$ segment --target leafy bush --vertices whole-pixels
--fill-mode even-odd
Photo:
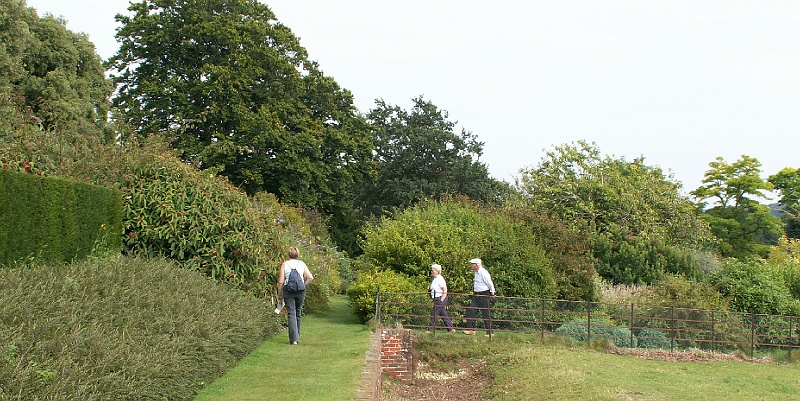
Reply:
[[[638,348],[647,348],[670,349],[670,339],[661,330],[646,328],[640,330],[636,336],[636,340]]]
[[[351,285],[347,291],[347,295],[349,299],[349,304],[362,322],[366,322],[373,318],[375,314],[375,302],[378,291],[387,292],[408,293],[414,291],[415,287],[409,278],[399,273],[389,270],[384,271],[370,272],[361,272],[355,282]],[[401,312],[395,308],[390,311],[392,314]]]
[[[93,259],[66,266],[37,265],[0,269],[0,399],[122,400],[127,399],[192,400],[200,387],[220,377],[261,343],[282,329],[273,314],[268,312],[261,301],[164,261],[116,256],[104,259]]]
[[[679,275],[666,275],[659,283],[652,285],[646,287],[647,299],[649,300],[646,304],[683,308],[728,311],[730,308],[729,301],[723,296],[712,286],[708,283],[704,281],[698,282]]]
[[[580,341],[587,341],[590,334],[592,341],[599,339],[606,339],[611,341],[618,347],[637,347],[637,340],[634,336],[631,344],[631,332],[628,328],[616,326],[608,317],[602,316],[592,316],[591,325],[591,334],[589,331],[589,321],[585,318],[576,318],[556,329],[556,333],[568,336]]]
[[[793,297],[790,289],[781,273],[761,259],[753,259],[746,261],[741,261],[734,259],[728,259],[723,268],[710,276],[709,281],[722,295],[728,297],[731,301],[731,309],[740,312],[764,314],[783,314],[800,315],[800,302]]]
[[[429,280],[429,266],[433,263],[441,264],[450,292],[472,293],[473,272],[468,265],[468,259],[480,257],[491,274],[499,295],[529,297],[554,297],[561,292],[576,297],[594,298],[593,269],[578,245],[567,256],[548,244],[555,242],[553,238],[582,240],[558,235],[548,236],[553,230],[533,218],[522,218],[518,211],[486,209],[463,200],[428,201],[402,212],[391,219],[385,218],[378,225],[365,229],[363,262],[375,270],[391,270],[422,281]]]
[[[594,256],[597,260],[597,271],[603,277],[617,284],[650,284],[657,283],[667,274],[680,274],[693,279],[698,276],[699,270],[692,251],[687,251],[675,246],[669,245],[655,237],[639,236],[628,234],[617,227],[602,233],[597,233],[592,236],[592,243]]]

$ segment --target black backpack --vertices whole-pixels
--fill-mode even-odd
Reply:
[[[301,292],[306,290],[306,288],[303,279],[296,268],[291,268],[291,270],[288,279],[285,284],[285,290],[291,293],[296,293]]]

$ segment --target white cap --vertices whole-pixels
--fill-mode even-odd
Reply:
[[[469,261],[470,264],[476,264],[480,266],[482,265],[482,260],[479,258],[474,258]]]

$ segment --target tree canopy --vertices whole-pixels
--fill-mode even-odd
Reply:
[[[698,218],[692,201],[680,194],[680,184],[664,174],[660,168],[646,165],[642,157],[629,162],[622,158],[603,157],[595,143],[580,142],[558,146],[547,152],[538,166],[523,170],[515,186],[523,198],[523,206],[562,222],[577,232],[583,233],[591,239],[597,270],[600,275],[616,283],[655,283],[669,273],[694,276],[698,266],[690,252],[709,249],[714,242],[706,224]]]
[[[40,18],[34,9],[26,7],[26,2],[21,0],[0,1],[0,97],[4,104],[14,103],[15,107],[30,111],[28,123],[40,124],[45,130],[61,133],[68,131],[83,136],[103,137],[112,85],[106,77],[102,62],[93,45],[84,34],[77,34],[66,29],[64,21],[49,15]]]
[[[279,22],[267,6],[255,0],[146,0],[131,5],[132,16],[116,15],[122,25],[116,36],[121,45],[119,52],[108,61],[119,94],[113,99],[119,116],[140,136],[164,134],[183,160],[201,168],[216,168],[234,184],[248,192],[269,191],[284,202],[300,204],[327,212],[336,209],[350,189],[370,168],[372,143],[363,118],[356,113],[351,94],[322,72],[317,63],[310,61],[305,50],[291,30]]]
[[[800,169],[788,167],[769,177],[768,180],[780,194],[779,204],[783,206],[784,218],[786,235],[790,238],[800,238]]]
[[[412,100],[414,104],[410,111],[388,103],[381,99],[376,101],[376,106],[366,115],[375,140],[374,150],[377,172],[376,179],[364,190],[366,209],[375,216],[391,210],[401,210],[425,198],[438,199],[453,195],[465,195],[477,201],[492,202],[508,190],[506,186],[490,177],[486,165],[479,161],[483,148],[483,143],[477,140],[477,136],[463,129],[458,133],[454,131],[456,123],[449,120],[449,113],[421,96]]]
[[[702,201],[708,199],[716,199],[716,204],[700,216],[708,221],[715,236],[722,240],[720,250],[723,256],[740,258],[754,255],[765,257],[769,250],[768,245],[776,245],[779,237],[784,235],[780,220],[771,214],[768,207],[757,202],[756,198],[768,199],[768,195],[763,192],[773,190],[773,185],[760,177],[761,163],[752,157],[744,155],[734,163],[726,163],[722,157],[717,157],[715,161],[709,163],[710,168],[704,175],[703,185],[690,193]]]

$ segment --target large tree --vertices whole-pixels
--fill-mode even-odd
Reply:
[[[734,163],[728,163],[721,157],[717,157],[715,161],[709,163],[710,168],[704,175],[703,185],[690,193],[701,201],[715,199],[714,206],[705,210],[702,216],[710,225],[714,234],[723,241],[721,251],[723,255],[733,257],[766,256],[770,245],[777,245],[777,239],[784,234],[780,220],[771,214],[768,206],[760,204],[756,198],[769,199],[766,191],[773,190],[773,184],[761,178],[761,163],[755,158],[744,155]]]
[[[316,63],[309,60],[307,53],[291,30],[279,22],[267,6],[256,0],[144,0],[129,6],[133,16],[118,15],[117,19],[122,25],[117,34],[121,50],[108,61],[119,93],[114,100],[119,118],[129,124],[139,136],[165,134],[182,159],[201,168],[216,168],[236,185],[250,193],[268,190],[284,202],[315,208],[327,214],[348,209],[348,193],[370,168],[372,143],[364,120],[356,111],[350,93],[324,74]]]
[[[111,82],[106,78],[101,58],[96,54],[94,46],[84,34],[77,34],[66,29],[64,20],[48,15],[39,17],[33,8],[27,8],[25,0],[2,0],[0,4],[0,102],[2,107],[27,111],[29,119],[20,123],[38,123],[45,131],[54,132],[66,142],[75,142],[66,138],[85,137],[102,138],[106,123],[108,100],[112,90]],[[9,124],[9,115],[4,112],[4,125]]]
[[[643,157],[628,162],[623,158],[603,157],[596,144],[583,141],[557,146],[547,152],[538,166],[522,170],[516,187],[534,209],[565,222],[578,231],[591,232],[604,232],[614,226],[623,227],[632,235],[656,236],[671,243],[694,248],[703,248],[708,245],[711,237],[705,224],[698,219],[690,200],[680,194],[681,184],[663,172],[659,167],[646,165]]]
[[[580,142],[558,146],[547,152],[538,166],[521,170],[521,176],[517,179],[516,188],[523,198],[521,207],[527,207],[565,223],[574,230],[591,238],[598,271],[603,277],[618,283],[657,283],[666,273],[695,275],[698,267],[694,257],[695,252],[709,249],[713,242],[707,224],[699,219],[691,201],[680,193],[681,185],[657,167],[646,165],[641,157],[631,161],[602,155],[595,143]]]
[[[800,169],[788,167],[769,177],[768,180],[780,194],[779,204],[783,207],[785,213],[784,218],[786,235],[790,238],[800,238]]]
[[[420,97],[413,99],[413,106],[409,112],[396,105],[391,105],[380,99],[376,101],[376,105],[367,115],[375,141],[374,153],[377,167],[377,178],[363,191],[366,210],[373,215],[379,215],[385,212],[403,209],[427,198],[436,199],[451,195],[466,195],[472,199],[484,202],[493,202],[507,191],[507,185],[490,177],[486,165],[479,161],[483,148],[483,143],[477,140],[477,136],[463,129],[459,133],[455,132],[455,122],[449,120],[448,112],[439,108],[430,101]]]

